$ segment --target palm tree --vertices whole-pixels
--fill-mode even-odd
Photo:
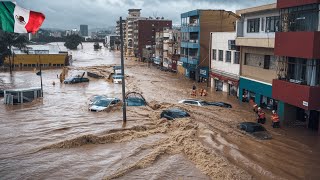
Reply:
[[[20,50],[26,47],[27,41],[28,43],[27,37],[19,34],[0,31],[0,56],[2,56],[2,58],[9,56],[9,59],[10,73],[12,73],[14,59],[14,55],[11,50],[12,50],[12,47],[16,47],[20,49]],[[12,62],[11,60],[12,58]]]

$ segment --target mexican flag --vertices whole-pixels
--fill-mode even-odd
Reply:
[[[39,30],[39,29],[43,22],[45,18],[45,16],[41,13],[32,11],[22,8],[18,6],[14,3],[9,1],[0,1],[0,30],[17,33],[34,33]]]

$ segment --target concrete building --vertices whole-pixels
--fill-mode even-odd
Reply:
[[[320,136],[320,111],[320,26],[320,0],[297,1],[287,0],[277,0],[277,11],[280,11],[279,26],[275,35],[275,54],[280,57],[279,60],[279,67],[277,73],[272,82],[272,98],[280,100],[281,102],[278,107],[278,109],[281,114],[281,119],[287,124],[301,124],[308,128],[318,132]]]
[[[89,35],[88,30],[88,25],[80,25],[80,35],[83,36],[88,36]]]
[[[117,23],[116,26],[116,30],[115,31],[116,35],[119,35],[120,37],[120,27],[122,24],[123,32],[123,41],[125,45],[126,39],[126,20],[122,20],[121,24],[119,20],[115,23]]]
[[[142,61],[143,59],[142,52],[143,48],[152,48],[154,51],[156,45],[155,40],[156,32],[164,31],[162,30],[164,29],[171,28],[172,26],[172,21],[158,18],[159,19],[154,19],[148,18],[150,19],[139,19],[134,21],[134,40],[133,38],[134,46],[134,53],[135,57],[139,57]]]
[[[179,61],[180,57],[180,31],[178,30],[169,29],[165,29],[163,32],[163,38],[164,36],[163,43],[163,67],[173,71],[177,71],[177,62]]]
[[[163,59],[163,37],[164,39],[163,34],[164,34],[163,31],[158,31],[160,32],[156,32],[155,39],[155,51],[154,64],[159,65],[161,65],[162,67]]]
[[[211,49],[210,53],[211,67],[210,71],[211,81],[211,87],[217,90],[226,92],[231,95],[238,97],[238,89],[240,70],[240,55],[239,48],[235,44],[236,32],[215,32],[211,34]]]
[[[138,19],[147,19],[145,18],[140,17],[141,13],[140,14],[141,9],[129,9],[128,12],[129,12],[127,17],[126,20],[125,37],[126,37],[124,43],[125,48],[125,52],[127,56],[133,56],[134,54],[134,50],[133,52],[134,46],[134,41],[133,43],[134,35],[134,21]]]
[[[209,42],[210,32],[228,32],[235,31],[236,23],[238,16],[232,12],[223,10],[195,10],[187,12],[181,14],[181,55],[180,60],[183,64],[185,71],[185,76],[186,76],[197,81],[201,79],[208,80],[209,76]]]
[[[251,99],[261,107],[272,110],[277,110],[278,108],[279,101],[272,98],[272,80],[277,77],[277,67],[278,62],[277,58],[274,54],[274,42],[275,32],[280,30],[279,17],[279,12],[276,8],[276,3],[236,11],[237,14],[241,15],[241,19],[237,23],[237,32],[236,45],[240,47],[241,54],[240,55],[240,79],[239,96],[240,100],[247,102]]]

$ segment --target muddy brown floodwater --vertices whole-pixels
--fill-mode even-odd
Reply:
[[[94,113],[88,111],[88,99],[93,95],[98,94],[121,98],[121,85],[111,83],[104,79],[95,79],[91,78],[89,83],[66,85],[60,83],[56,76],[62,70],[47,70],[43,71],[44,89],[44,98],[28,104],[13,106],[6,106],[0,103],[0,179],[182,179],[314,179],[320,179],[320,141],[318,136],[304,129],[290,128],[272,129],[268,123],[264,126],[271,132],[273,139],[266,141],[257,140],[237,130],[238,123],[244,121],[253,121],[254,117],[248,105],[240,103],[235,99],[222,93],[209,90],[209,95],[203,99],[224,101],[232,104],[234,108],[226,109],[215,107],[196,107],[177,104],[180,99],[190,98],[190,88],[193,82],[171,72],[163,72],[151,66],[128,59],[126,60],[127,90],[141,92],[149,103],[147,107],[128,107],[128,122],[123,127],[121,107],[116,107],[107,112]],[[106,48],[94,52],[92,43],[84,43],[83,49],[72,52],[74,60],[73,64],[69,71],[69,76],[78,74],[92,66],[102,70],[107,65],[120,63],[119,52],[109,52]],[[0,73],[2,85],[14,87],[27,87],[40,86],[39,77],[32,71],[17,71],[11,76],[7,73]],[[160,119],[160,112],[169,107],[179,107],[190,112],[191,117],[172,121]],[[197,84],[198,87],[205,87],[205,84]],[[63,49],[63,45],[59,42],[59,48]],[[51,85],[55,81],[55,86]]]

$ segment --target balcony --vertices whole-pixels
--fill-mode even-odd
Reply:
[[[298,6],[310,4],[313,4],[320,3],[320,0],[277,0],[277,7],[278,9],[285,8],[293,7]]]
[[[275,39],[273,38],[251,38],[241,37],[237,37],[236,40],[236,45],[238,46],[242,46],[257,47],[270,48],[274,48]]]
[[[200,32],[200,26],[198,25],[199,26],[191,25],[193,26],[189,26],[181,27],[181,32]]]
[[[320,96],[320,86],[310,86],[298,84],[290,82],[283,80],[274,79],[272,85],[272,96],[273,98],[284,102],[301,108],[307,110],[319,110],[320,108],[320,100],[319,102]]]
[[[186,56],[181,55],[180,60],[182,62],[188,64],[194,65],[198,65],[199,63],[199,61],[197,57],[193,57],[189,56],[189,58]]]
[[[186,48],[191,48],[196,49],[200,48],[200,46],[197,40],[191,40],[191,43],[190,41],[190,40],[186,42],[181,42],[181,47]]]
[[[275,44],[275,55],[282,56],[295,57],[311,59],[320,59],[320,32],[318,31],[316,32],[278,32],[276,33]]]

